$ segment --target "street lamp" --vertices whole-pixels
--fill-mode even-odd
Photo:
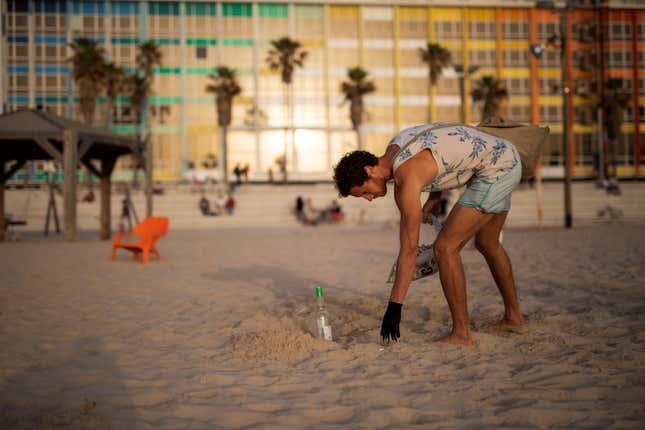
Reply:
[[[564,181],[564,203],[565,217],[564,222],[565,228],[572,228],[571,176],[570,161],[571,157],[569,143],[569,136],[570,126],[568,112],[570,90],[568,83],[570,79],[567,61],[566,48],[567,35],[566,26],[566,14],[572,10],[572,0],[566,0],[562,8],[556,8],[555,2],[551,1],[537,1],[534,6],[538,9],[544,9],[559,13],[559,35],[552,35],[547,39],[546,43],[536,44],[532,44],[529,49],[532,55],[539,59],[547,46],[554,46],[560,48],[561,67],[561,83],[560,87],[562,96],[562,113],[563,135],[562,139],[563,147]]]
[[[470,65],[465,72],[462,64],[454,64],[453,67],[458,77],[459,81],[459,87],[461,102],[461,123],[465,123],[466,114],[465,99],[465,93],[464,82],[466,78],[468,78],[478,70],[481,68],[477,65]]]

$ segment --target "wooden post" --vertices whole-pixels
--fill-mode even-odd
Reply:
[[[9,170],[5,172],[5,162],[3,161],[0,162],[0,242],[3,242],[5,238],[5,228],[6,224],[5,211],[5,189],[6,181],[10,179],[15,173],[17,171],[25,164],[26,160],[22,159],[21,160],[17,160]]]
[[[100,192],[101,192],[100,221],[100,236],[101,240],[108,240],[111,236],[111,175],[117,158],[112,158],[110,159],[105,159],[101,160]]]
[[[145,172],[146,176],[145,187],[146,211],[146,217],[151,217],[153,214],[153,204],[152,200],[153,180],[153,155],[152,144],[150,134],[147,134],[144,142],[145,146]]]
[[[64,209],[63,236],[66,241],[74,241],[76,238],[76,199],[77,201],[76,190],[77,180],[76,175],[78,162],[77,151],[77,135],[75,131],[71,130],[65,130],[63,134],[64,145],[63,146],[63,170],[64,174],[63,181]]]

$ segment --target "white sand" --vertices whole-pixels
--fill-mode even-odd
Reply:
[[[463,252],[468,281],[469,304],[476,346],[468,349],[430,342],[448,329],[449,313],[436,276],[413,283],[403,310],[402,342],[381,350],[378,334],[390,287],[384,283],[397,249],[397,231],[373,227],[288,227],[277,229],[228,229],[173,232],[160,243],[162,263],[135,264],[123,250],[114,264],[108,261],[110,243],[91,240],[68,243],[34,240],[0,244],[0,429],[180,429],[496,428],[645,428],[645,224],[608,224],[573,229],[506,229],[503,240],[513,261],[522,306],[529,322],[526,334],[499,333],[492,326],[502,313],[501,301],[482,257],[472,250]],[[336,340],[332,344],[311,338],[314,285],[324,286]]]

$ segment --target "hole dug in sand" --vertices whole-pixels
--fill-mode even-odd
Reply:
[[[233,355],[243,360],[269,360],[285,362],[291,361],[307,357],[315,352],[326,351],[337,345],[332,342],[314,339],[310,334],[304,332],[286,328],[281,329],[275,329],[254,333],[245,334],[236,338],[231,346],[231,350]]]

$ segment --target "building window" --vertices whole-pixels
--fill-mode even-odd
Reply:
[[[136,121],[135,115],[130,106],[125,104],[115,104],[113,108],[113,120],[115,123],[128,124],[134,124]]]
[[[598,58],[595,52],[590,51],[586,50],[573,50],[573,62],[574,66],[584,71],[590,71],[597,67],[598,63]]]
[[[531,106],[510,106],[508,109],[509,116],[511,120],[518,121],[522,121],[529,122],[531,119]]]
[[[577,22],[573,23],[572,27],[572,31],[573,39],[585,43],[594,42],[597,37],[596,27],[595,23],[591,21],[585,22]]]
[[[607,62],[610,67],[623,68],[628,68],[632,66],[632,53],[629,51],[614,51],[607,54],[608,58],[607,57]]]
[[[582,125],[589,125],[593,124],[594,120],[594,113],[593,109],[589,106],[577,106],[575,109],[575,118],[576,122]]]
[[[26,93],[28,90],[28,76],[20,74],[9,74],[9,86],[10,92],[17,93]]]
[[[540,106],[540,116],[541,120],[546,121],[561,121],[561,106]]]
[[[596,151],[594,147],[594,142],[593,135],[587,133],[575,134],[576,160],[576,164],[581,165],[593,165],[593,155]]]
[[[151,110],[152,116],[156,118],[159,124],[165,124],[167,121],[167,117],[171,116],[171,107],[168,105],[156,105],[158,106],[152,105]]]
[[[496,66],[496,51],[492,50],[484,50],[478,49],[476,50],[470,50],[470,63],[474,65],[478,65],[484,67],[492,67]]]
[[[627,41],[632,39],[632,25],[629,23],[612,23],[610,26],[610,39],[616,41],[623,40],[627,40]]]
[[[558,93],[560,84],[558,79],[553,78],[543,78],[539,80],[540,94],[545,95],[550,95]]]
[[[504,53],[504,67],[524,67],[528,66],[528,50],[505,50]]]
[[[473,21],[469,23],[469,31],[471,39],[495,39],[496,35],[495,22],[479,21]]]
[[[463,37],[462,32],[462,27],[461,22],[445,21],[443,22],[436,22],[435,27],[437,39],[460,39]]]
[[[547,48],[547,50],[543,53],[542,57],[538,60],[539,64],[539,67],[550,68],[560,67],[560,53],[556,50]]]
[[[528,39],[528,23],[520,22],[504,22],[502,27],[503,33],[503,38],[511,40],[524,40]]]
[[[624,133],[622,136],[622,142],[618,141],[618,148],[617,153],[618,162],[624,165],[634,165],[634,138],[635,136],[629,133]]]
[[[28,54],[29,52],[27,44],[19,43],[16,43],[9,45],[9,58],[10,62],[27,62],[28,58]]]
[[[207,57],[207,47],[205,46],[197,46],[195,52],[195,57],[198,59],[206,59]]]
[[[525,95],[530,94],[529,80],[524,78],[506,78],[506,84],[510,94],[515,95]]]
[[[554,34],[557,34],[557,24],[555,23],[538,23],[538,40],[543,41],[544,41]]]

